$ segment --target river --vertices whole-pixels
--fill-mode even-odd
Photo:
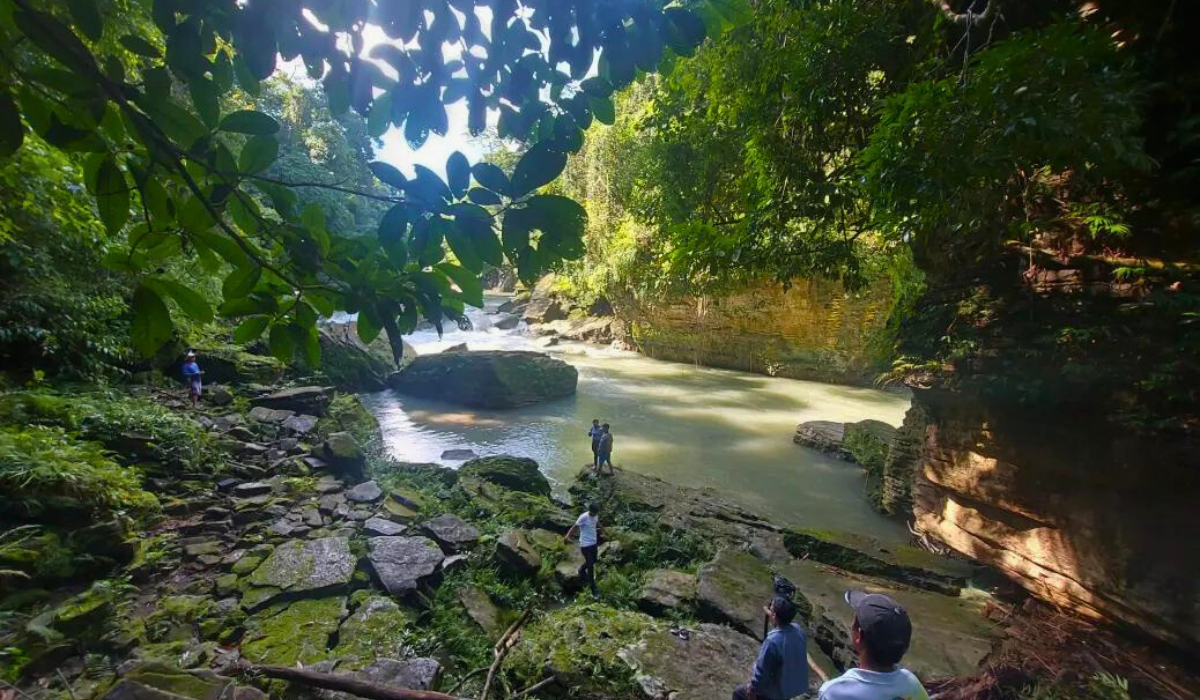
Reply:
[[[881,391],[778,378],[648,359],[632,352],[568,342],[549,348],[538,347],[522,325],[510,332],[495,328],[492,310],[506,298],[489,295],[484,311],[471,310],[472,331],[448,330],[440,340],[435,331],[419,331],[406,338],[422,355],[466,342],[470,349],[531,349],[549,353],[575,366],[580,373],[576,396],[519,409],[500,411],[475,410],[383,391],[363,398],[380,422],[389,453],[399,461],[462,464],[440,458],[445,449],[472,449],[477,455],[510,454],[535,458],[560,493],[592,455],[586,433],[593,417],[613,424],[615,465],[687,486],[712,487],[778,524],[858,533],[894,543],[909,539],[905,527],[872,511],[863,495],[863,469],[791,443],[796,424],[808,420],[856,421],[873,417],[898,427],[908,406],[909,398]]]

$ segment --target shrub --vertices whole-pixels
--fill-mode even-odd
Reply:
[[[60,427],[103,444],[123,458],[124,436],[133,433],[148,436],[156,459],[180,468],[196,468],[205,465],[211,458],[207,436],[194,421],[146,399],[131,397],[113,390],[90,391],[79,393],[58,393],[47,390],[11,392],[0,397],[0,422],[22,425],[29,424]],[[131,461],[147,455],[129,455]]]
[[[53,514],[58,518],[82,511],[97,517],[124,511],[143,513],[157,510],[157,499],[141,487],[141,475],[135,468],[121,466],[97,443],[77,439],[62,428],[37,425],[23,427],[9,426],[0,427],[0,512],[30,516]]]

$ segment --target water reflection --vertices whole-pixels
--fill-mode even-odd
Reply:
[[[535,458],[560,490],[591,457],[587,433],[592,417],[614,424],[614,459],[617,466],[688,485],[713,487],[777,522],[801,526],[852,531],[898,542],[907,538],[904,527],[871,511],[863,497],[863,470],[791,443],[791,435],[797,422],[819,419],[845,421],[875,418],[898,426],[908,405],[907,398],[873,390],[782,379],[646,359],[634,353],[580,345],[564,345],[547,350],[575,366],[581,375],[576,396],[507,412],[478,410],[384,392],[365,398],[382,425],[390,453],[403,461],[462,463],[440,459],[444,450],[469,449],[480,455],[510,453]],[[502,331],[491,326],[492,317],[477,313],[474,331],[452,330],[439,340],[434,333],[417,333],[408,339],[423,355],[466,341],[472,349],[538,349],[522,330]]]

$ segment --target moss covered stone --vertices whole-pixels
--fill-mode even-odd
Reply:
[[[565,606],[544,615],[536,616],[526,627],[519,642],[505,665],[523,681],[535,682],[551,674],[572,688],[573,697],[632,697],[638,695],[632,671],[620,656],[621,650],[634,644],[646,633],[659,625],[654,619],[641,613],[614,609],[597,603]]]
[[[634,669],[637,682],[646,698],[686,698],[690,700],[722,700],[729,696],[732,688],[746,682],[759,650],[759,641],[725,626],[705,623],[690,631],[689,639],[685,640],[663,629],[648,630],[637,643],[621,651],[620,656]]]
[[[549,482],[541,472],[536,461],[532,459],[507,455],[500,455],[473,459],[463,464],[460,470],[460,478],[473,477],[494,483],[509,489],[523,492],[549,496],[551,491]]]
[[[576,369],[566,363],[541,353],[522,351],[465,351],[419,356],[405,369],[389,378],[389,385],[398,392],[480,408],[500,409],[522,406],[575,394],[578,377]]]
[[[407,656],[406,635],[413,616],[390,598],[358,590],[350,600],[356,607],[340,626],[338,633],[338,644],[330,655],[340,660],[339,668],[359,669],[369,665],[376,657],[391,658],[403,658]]]
[[[298,663],[308,665],[327,659],[329,655],[329,641],[348,613],[345,597],[330,597],[296,601],[289,604],[273,606],[249,618],[246,622],[247,634],[241,648],[242,655],[253,663],[292,666]]]
[[[258,589],[249,602],[243,599],[243,605],[252,608],[263,604],[282,594],[310,594],[341,589],[349,584],[354,574],[357,558],[351,551],[348,539],[343,537],[322,537],[308,541],[290,540],[275,548],[266,559],[245,581],[249,589]],[[265,596],[256,594],[264,590],[271,593]]]
[[[251,383],[270,384],[280,381],[287,372],[287,366],[273,357],[249,353],[237,346],[228,345],[195,348],[198,362],[205,373],[205,383],[243,385]],[[173,376],[182,376],[176,367],[171,370]]]
[[[713,560],[702,565],[698,571],[698,600],[701,617],[711,621],[725,623],[737,630],[761,639],[763,614],[762,609],[773,593],[771,572],[766,564],[751,554],[730,547],[719,552]]]

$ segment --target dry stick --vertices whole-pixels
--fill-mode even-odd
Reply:
[[[512,696],[512,700],[517,700],[546,686],[555,680],[555,676],[548,676],[548,677]]]
[[[260,674],[267,677],[296,682],[315,687],[345,692],[372,700],[463,700],[454,696],[434,691],[400,689],[381,686],[342,675],[323,673],[281,666],[262,666],[246,664],[240,667],[243,671]]]
[[[527,609],[508,629],[494,647],[493,651],[495,658],[490,668],[482,691],[479,700],[487,700],[491,685],[500,666],[511,649],[515,646],[520,630],[531,615],[532,609]]]

